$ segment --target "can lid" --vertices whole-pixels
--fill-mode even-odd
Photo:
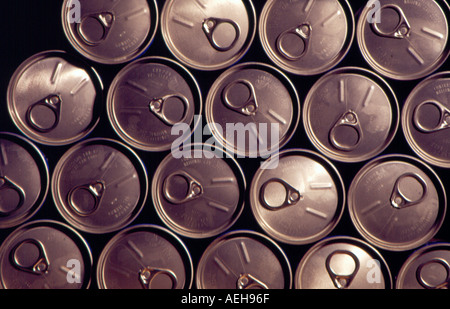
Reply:
[[[54,201],[58,210],[64,219],[74,227],[83,231],[95,234],[112,232],[124,227],[130,223],[137,217],[144,205],[147,197],[148,184],[146,170],[140,159],[130,148],[119,142],[108,139],[94,138],[79,143],[73,146],[61,157],[56,166],[53,174],[51,187]]]
[[[351,183],[348,194],[348,205],[351,218],[358,231],[367,241],[380,248],[393,251],[403,251],[413,249],[429,241],[439,230],[443,222],[446,211],[446,195],[445,190],[438,176],[431,168],[421,161],[412,157],[404,155],[385,155],[373,160],[365,165],[357,174]]]
[[[322,76],[313,86],[308,93],[304,103],[303,117],[304,127],[309,138],[315,147],[322,153],[331,159],[343,162],[361,162],[372,158],[384,151],[394,138],[399,124],[399,106],[395,95],[392,89],[381,77],[370,71],[361,68],[345,67],[336,69]]]
[[[36,142],[48,145],[66,145],[77,141],[88,135],[98,123],[101,110],[101,103],[103,87],[99,77],[92,67],[62,51],[46,51],[34,55],[26,60],[16,69],[9,83],[7,100],[9,113],[14,123],[24,135]]]
[[[450,244],[438,242],[426,245],[417,250],[409,256],[402,266],[397,277],[396,284],[396,289],[448,289],[450,284]]]
[[[259,24],[259,35],[266,54],[279,67],[291,73],[301,75],[315,75],[325,72],[337,65],[345,56],[350,48],[354,38],[355,24],[353,13],[351,8],[347,1],[330,0],[312,1],[297,1],[269,0],[265,4],[261,13]]]
[[[445,1],[420,1],[386,0],[381,3],[373,0],[373,5],[368,5],[363,8],[359,18],[356,35],[361,53],[370,66],[379,73],[387,77],[399,80],[409,80],[418,79],[430,74],[441,66],[447,58],[450,50],[448,40],[449,26],[447,17],[450,11],[448,5]]]
[[[411,92],[405,102],[402,112],[402,125],[404,134],[410,146],[419,157],[428,163],[445,168],[450,168],[450,146],[447,142],[448,138],[448,130],[450,123],[450,102],[447,102],[447,95],[450,90],[450,72],[441,72],[433,75],[421,81]]]
[[[159,216],[166,225],[175,232],[184,236],[194,238],[205,238],[215,236],[225,231],[233,225],[242,213],[245,196],[246,184],[243,172],[235,159],[225,152],[210,145],[196,144],[186,145],[180,150],[167,155],[155,171],[152,186],[152,194],[154,205]]]
[[[302,258],[297,267],[295,275],[295,289],[391,289],[393,284],[390,270],[386,262],[380,253],[374,248],[365,242],[352,237],[340,236],[334,236],[323,240],[312,246]]]
[[[198,289],[238,289],[242,290],[257,289],[290,289],[292,284],[292,275],[289,261],[280,247],[273,241],[269,238],[257,232],[246,230],[237,230],[225,234],[214,240],[205,250],[199,262],[196,274],[196,284]]]
[[[167,0],[164,5],[161,15],[161,24],[162,34],[166,44],[173,55],[184,64],[195,69],[208,71],[222,69],[235,63],[247,52],[254,38],[256,31],[256,13],[251,0],[210,1],[200,0]]]
[[[107,102],[108,115],[111,123],[118,135],[126,142],[132,146],[145,151],[162,151],[170,149],[176,141],[182,142],[190,136],[183,130],[173,130],[174,126],[184,124],[193,132],[197,126],[199,121],[193,116],[202,114],[202,96],[199,87],[192,74],[179,64],[169,59],[158,57],[146,57],[131,63],[121,70],[112,83],[108,93]]]
[[[292,149],[281,152],[278,156],[273,156],[262,165],[254,175],[250,189],[250,203],[252,211],[259,224],[270,236],[279,241],[291,244],[308,244],[323,238],[331,232],[340,220],[344,209],[345,201],[345,187],[337,169],[324,157],[308,150],[298,149]]]
[[[300,118],[300,103],[296,89],[288,77],[279,70],[266,64],[249,62],[233,66],[221,74],[210,88],[205,103],[205,116],[211,131],[218,143],[232,153],[244,157],[263,157],[277,151],[287,143],[295,132]]]
[[[102,250],[97,267],[97,279],[98,287],[103,289],[190,289],[193,282],[193,266],[190,254],[181,239],[167,229],[155,225],[143,224],[127,228],[114,236]]]
[[[86,289],[90,286],[92,267],[92,256],[88,245],[82,236],[67,225],[51,220],[37,220],[25,224],[17,228],[5,239],[0,248],[0,275],[1,288],[6,289]]]
[[[68,40],[75,50],[88,59],[103,64],[118,64],[127,62],[136,58],[145,52],[151,44],[157,31],[159,14],[156,0],[143,0],[113,1],[65,0],[62,7],[62,23],[65,35]]]
[[[40,208],[46,199],[49,187],[49,173],[47,164],[43,154],[33,143],[18,135],[4,132],[0,132],[0,228],[9,228],[22,224],[34,215]]]

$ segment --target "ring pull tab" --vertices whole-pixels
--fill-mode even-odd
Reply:
[[[282,56],[291,61],[295,61],[299,60],[308,52],[310,44],[310,39],[312,32],[312,26],[308,23],[304,23],[296,27],[289,29],[281,33],[278,37],[276,41],[276,46],[278,51]],[[298,49],[299,54],[294,54],[288,51],[285,47],[285,41],[290,35],[294,35],[300,38],[303,44],[300,49]]]
[[[62,100],[60,96],[56,94],[52,94],[35,103],[28,107],[26,114],[26,119],[31,128],[38,132],[45,133],[52,131],[59,123]],[[50,125],[44,125],[37,123],[33,116],[33,111],[36,112],[36,108],[40,108],[38,107],[43,107],[48,110],[53,114],[54,118]]]
[[[88,184],[74,187],[68,194],[68,199],[69,205],[78,215],[83,216],[88,216],[94,213],[98,208],[101,202],[103,196],[106,189],[106,184],[102,181],[95,181]],[[88,207],[80,207],[76,200],[76,195],[82,192],[86,192],[92,197],[94,201],[92,206]]]
[[[184,171],[180,171],[174,173],[170,175],[164,180],[163,187],[163,193],[165,197],[170,203],[179,205],[193,200],[199,198],[203,193],[203,188],[199,181],[198,181],[193,177]],[[186,182],[188,186],[187,190],[184,195],[180,197],[172,195],[169,188],[170,185],[175,183],[175,177],[180,177]]]
[[[9,189],[14,191],[18,194],[19,198],[19,199],[16,206],[11,210],[7,211],[0,211],[0,217],[8,216],[9,215],[20,208],[24,204],[25,200],[25,192],[22,187],[16,184],[7,177],[5,176],[0,176],[0,191]]]
[[[253,84],[247,80],[243,79],[239,79],[227,84],[223,90],[223,96],[222,94],[224,104],[226,107],[234,111],[242,114],[246,116],[251,116],[255,115],[258,109],[258,105],[256,97],[256,93]],[[240,104],[233,104],[230,97],[233,92],[232,90],[234,87],[236,93],[237,86],[245,86],[246,90],[244,102]]]
[[[418,130],[424,133],[432,133],[440,131],[445,129],[450,128],[450,110],[448,109],[442,104],[436,101],[428,101],[420,103],[414,110],[413,119],[414,124]],[[437,124],[433,127],[428,127],[422,123],[421,124],[420,117],[420,110],[427,105],[431,105],[437,108],[439,112],[439,120]]]
[[[263,184],[260,190],[260,201],[262,205],[266,208],[270,210],[279,210],[297,204],[301,200],[302,196],[300,192],[283,180],[278,178],[272,178]],[[275,205],[271,205],[267,200],[266,195],[266,191],[267,187],[272,184],[280,184],[284,187],[285,193],[284,201],[280,204]]]
[[[185,122],[189,108],[189,102],[187,98],[183,95],[179,94],[171,94],[159,98],[155,98],[150,101],[149,106],[150,111],[158,117],[162,121],[169,126],[173,126],[178,123]],[[168,103],[170,99],[177,99],[181,101],[184,105],[184,109],[182,117],[180,120],[172,120],[167,117],[164,112],[164,108]]]
[[[212,47],[218,51],[223,52],[229,51],[234,47],[238,40],[240,36],[240,31],[239,27],[237,23],[229,19],[224,19],[211,17],[204,20],[202,24],[202,28],[208,40]],[[231,43],[224,46],[220,46],[216,39],[214,37],[214,32],[220,24],[230,25],[234,28],[235,36]]]
[[[398,177],[394,185],[393,191],[391,195],[390,200],[392,206],[397,209],[401,209],[418,204],[424,200],[427,194],[427,185],[424,179],[420,175],[413,173],[406,173]],[[401,192],[400,187],[400,182],[407,178],[413,178],[419,183],[422,188],[422,192],[418,198],[412,200],[405,196],[405,194]]]
[[[47,257],[44,246],[39,240],[33,239],[26,239],[16,245],[11,252],[10,256],[12,265],[18,269],[23,271],[37,275],[44,275],[48,272],[50,263]],[[26,245],[32,245],[38,249],[38,256],[34,262],[30,265],[22,265],[19,258],[17,254],[20,249]],[[29,256],[29,254],[26,255]]]
[[[349,110],[341,116],[331,129],[329,134],[329,138],[332,145],[339,150],[346,151],[351,151],[357,148],[362,140],[363,135],[358,116],[355,111]],[[337,140],[337,129],[343,127],[349,127],[354,129],[357,135],[356,141],[348,145],[342,143]]]
[[[77,31],[84,43],[90,46],[94,46],[98,45],[104,41],[107,37],[112,27],[115,18],[113,14],[109,12],[103,12],[101,13],[96,13],[88,15],[83,17],[80,23],[77,24]]]
[[[387,4],[380,8],[380,13],[382,9],[391,9],[395,11],[398,15],[399,20],[397,24],[391,32],[385,32],[379,29],[378,23],[374,22],[370,23],[373,31],[380,36],[388,38],[403,39],[409,36],[411,29],[410,25],[406,18],[405,14],[399,6],[392,4]]]
[[[144,268],[139,271],[139,280],[141,284],[144,289],[151,289],[151,285],[154,280],[159,276],[168,276],[171,281],[172,285],[171,289],[175,289],[177,287],[178,281],[176,276],[175,273],[170,270],[150,267],[149,266]]]
[[[356,275],[360,267],[359,260],[356,255],[352,252],[344,250],[338,250],[333,252],[327,257],[326,262],[326,268],[329,275],[332,281],[336,288],[340,289],[344,289],[348,288]],[[339,255],[345,257],[349,257],[353,260],[354,264],[353,271],[350,273],[337,274],[332,268],[331,263],[332,258]],[[346,267],[345,262],[339,261],[339,265],[344,265]]]
[[[435,259],[430,260],[423,263],[417,268],[416,273],[416,278],[419,284],[426,289],[448,289],[450,286],[450,266],[447,261],[439,258],[435,258]],[[432,284],[428,283],[424,277],[424,267],[428,266],[433,265],[433,264],[438,265],[444,268],[445,274],[445,279],[441,282],[436,284]]]
[[[255,277],[250,274],[246,273],[240,275],[237,281],[237,289],[243,290],[250,289],[268,289],[268,286],[260,280],[256,279]]]

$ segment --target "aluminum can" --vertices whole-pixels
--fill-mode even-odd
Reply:
[[[193,282],[193,266],[191,257],[187,248],[181,239],[165,228],[148,224],[142,224],[126,228],[114,236],[106,245],[101,252],[97,266],[97,284],[100,289],[190,289]]]
[[[27,139],[19,135],[6,132],[0,132],[0,229],[14,227],[23,223],[36,214],[43,204],[47,196],[49,188],[49,174],[48,165],[43,154],[37,146]]]
[[[90,249],[84,238],[72,228],[65,224],[50,220],[37,220],[24,224],[17,228],[5,239],[0,248],[0,269],[1,273],[0,280],[2,289],[86,289],[90,287],[93,263]]]
[[[396,289],[448,289],[450,284],[450,244],[448,243],[436,242],[423,246],[411,254],[403,264],[396,279]]]
[[[446,211],[446,195],[445,190],[437,174],[425,163],[413,157],[402,155],[391,155],[380,156],[366,164],[355,176],[349,188],[348,197],[348,207],[351,218],[357,230],[368,242],[382,249],[393,251],[404,251],[416,248],[431,240],[438,231],[443,223]]]
[[[202,0],[169,0],[164,3],[161,15],[161,29],[164,40],[171,53],[182,63],[197,70],[210,71],[222,69],[235,63],[243,57],[250,47],[256,34],[256,13],[251,0],[232,0],[228,1]]]
[[[294,280],[296,289],[391,289],[393,284],[390,270],[383,256],[373,247],[369,244],[356,238],[344,236],[334,236],[322,240],[311,247],[301,259],[297,267]]]
[[[115,131],[127,144],[144,151],[162,151],[169,150],[176,143],[181,143],[189,137],[189,133],[193,132],[199,123],[199,119],[193,119],[202,113],[202,96],[198,85],[193,75],[181,65],[169,59],[158,57],[146,57],[137,60],[123,68],[114,79],[109,89],[107,100],[107,111],[109,119]],[[181,128],[182,123],[190,130],[176,130],[177,124]]]
[[[304,103],[303,120],[306,133],[315,148],[324,155],[333,160],[350,163],[361,162],[372,158],[384,151],[395,137],[399,124],[399,108],[395,93],[385,80],[376,74],[363,68],[351,67],[343,67],[329,72],[316,81],[308,93]]]
[[[293,74],[310,76],[326,72],[336,66],[346,55],[352,44],[355,31],[355,23],[352,9],[348,1],[328,0],[313,1],[309,0],[296,1],[280,0],[269,0],[264,5],[259,22],[259,34],[262,45],[267,55],[276,65],[284,70]]]
[[[450,75],[448,71],[434,74],[423,80],[414,88],[405,101],[402,111],[402,126],[404,135],[408,143],[414,152],[423,160],[430,164],[444,168],[450,168],[450,149],[449,140],[447,135],[450,121],[450,105],[447,101],[447,96],[450,89]]]
[[[149,48],[156,34],[159,21],[159,15],[156,0],[131,0],[118,2],[102,0],[98,1],[82,0],[64,0],[62,8],[62,23],[65,35],[68,41],[77,52],[89,60],[104,64],[121,64],[132,60],[142,55]]]
[[[448,4],[442,0],[429,1],[380,0],[382,1],[371,1],[363,8],[358,20],[356,35],[360,51],[367,62],[372,68],[383,76],[398,80],[414,80],[427,76],[439,68],[448,58],[449,50],[449,25],[448,18],[450,10]]]
[[[263,63],[248,62],[233,66],[221,74],[214,82],[210,88],[205,101],[205,117],[212,134],[220,145],[232,153],[240,157],[265,157],[281,149],[292,137],[298,126],[300,115],[300,101],[295,87],[286,75],[274,67]]]
[[[328,235],[338,223],[342,215],[345,204],[345,187],[339,172],[331,162],[321,155],[306,149],[291,149],[280,152],[278,156],[265,161],[254,175],[250,188],[250,204],[253,214],[261,228],[270,236],[280,242],[296,245],[308,244],[319,240]]]
[[[236,230],[225,234],[214,240],[205,250],[199,262],[196,274],[196,284],[198,289],[236,289],[240,290],[261,289],[290,289],[292,285],[292,277],[290,263],[282,249],[272,240],[266,236],[256,232],[248,230]]]
[[[159,216],[166,226],[178,234],[192,238],[203,238],[212,237],[224,232],[235,223],[243,211],[246,187],[246,182],[243,172],[235,159],[220,149],[206,144],[190,144],[175,152],[168,154],[159,165],[154,174],[152,185],[152,193],[153,203]]]
[[[86,140],[75,145],[65,152],[56,164],[51,181],[51,188],[54,202],[58,211],[67,222],[78,230],[94,234],[99,234],[113,232],[125,227],[129,224],[138,216],[144,205],[147,198],[148,184],[146,169],[141,160],[133,150],[125,145],[115,140],[99,138],[94,138]]]

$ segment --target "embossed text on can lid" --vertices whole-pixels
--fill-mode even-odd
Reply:
[[[81,0],[65,0],[62,7],[62,23],[66,37],[75,50],[88,59],[102,64],[118,64],[130,61],[143,54],[152,42],[157,30],[159,14],[156,0],[99,1]]]
[[[357,230],[367,241],[380,248],[392,251],[404,251],[416,248],[432,239],[443,223],[446,211],[446,195],[445,190],[437,174],[425,163],[415,158],[404,155],[385,155],[373,160],[368,163],[357,173],[350,186],[348,194],[348,205],[351,218]]]
[[[299,1],[269,0],[264,4],[259,23],[259,35],[265,51],[271,60],[279,67],[291,73],[301,75],[314,75],[322,73],[336,66],[346,55],[353,41],[355,28],[355,24],[352,9],[347,1],[329,0],[312,1],[308,0]]]
[[[167,229],[155,225],[143,224],[126,228],[113,237],[102,250],[97,267],[97,281],[99,288],[104,289],[190,289],[193,282],[193,264],[188,250],[181,239]]]
[[[307,244],[318,240],[329,234],[338,223],[343,213],[345,202],[345,187],[338,171],[326,158],[312,151],[300,149],[291,149],[280,152],[278,156],[266,161],[254,175],[250,189],[250,205],[254,215],[260,225],[270,236],[279,241],[292,244]],[[272,168],[268,168],[272,164],[277,164]]]
[[[237,230],[225,234],[215,239],[205,250],[198,264],[196,275],[196,285],[198,289],[237,289],[241,290],[258,289],[290,289],[292,284],[292,275],[289,261],[281,248],[271,239],[257,232],[246,230]]]
[[[161,31],[166,44],[173,55],[184,64],[195,69],[208,71],[222,69],[235,63],[240,60],[250,47],[256,32],[256,14],[252,2],[248,0],[215,1],[211,0],[167,0],[164,5],[161,15]]]
[[[142,162],[135,152],[123,144],[114,140],[98,138],[83,141],[71,147],[60,159],[57,163],[51,181],[51,187],[54,201],[59,212],[66,221],[79,230],[95,234],[113,232],[130,224],[138,215],[142,209],[147,197],[148,183],[146,170]]]
[[[93,264],[92,255],[88,245],[82,236],[72,228],[60,222],[49,220],[37,220],[25,224],[18,227],[5,239],[0,248],[0,288],[7,289],[86,289],[90,287]]]

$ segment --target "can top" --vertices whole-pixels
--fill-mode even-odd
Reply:
[[[97,73],[83,62],[72,56],[62,51],[46,51],[34,55],[27,59],[17,68],[9,83],[7,100],[9,113],[14,123],[24,135],[36,142],[48,145],[66,145],[78,141],[88,135],[97,125],[101,111],[101,103],[103,86]]]
[[[399,80],[409,80],[418,79],[431,73],[440,67],[448,57],[449,51],[448,37],[449,31],[447,16],[449,12],[449,7],[445,1],[418,1],[387,0],[383,1],[373,1],[374,6],[366,6],[361,12],[357,27],[357,40],[362,54],[370,66],[382,75]]]
[[[1,288],[6,289],[87,289],[90,285],[93,260],[88,245],[80,234],[65,224],[49,220],[37,220],[18,227],[5,239],[0,248],[0,254]]]
[[[124,227],[134,220],[140,212],[146,200],[148,187],[146,170],[140,159],[130,148],[119,142],[107,139],[94,138],[84,141],[73,146],[61,157],[56,166],[52,178],[52,189],[53,199],[58,210],[64,219],[77,229],[94,234],[112,232]]]
[[[302,258],[297,268],[295,275],[295,288],[300,289],[392,289],[392,280],[391,273],[385,260],[377,250],[365,242],[352,237],[348,237],[334,236],[320,241],[310,248]]]
[[[99,288],[104,289],[183,289],[190,288],[193,282],[193,264],[188,251],[184,244],[176,235],[164,228],[154,225],[143,224],[129,227],[115,235],[102,250],[97,267],[97,281]]]
[[[394,138],[399,125],[399,107],[395,94],[389,85],[378,75],[362,68],[346,67],[333,70],[326,74],[316,81],[308,93],[304,103],[303,116],[304,127],[309,138],[315,147],[322,153],[331,159],[343,162],[361,162],[372,158],[384,151]]]
[[[380,248],[393,251],[403,251],[415,248],[429,241],[439,230],[443,222],[446,211],[446,196],[444,188],[436,173],[421,161],[409,156],[385,155],[369,162],[357,173],[350,186],[348,196],[348,205],[351,218],[360,234],[371,243]]]
[[[301,75],[315,75],[327,71],[338,64],[345,56],[350,48],[353,41],[355,29],[355,23],[352,10],[347,1],[330,0],[312,1],[297,1],[269,0],[265,4],[261,13],[259,24],[259,35],[265,51],[271,60],[279,67],[291,73]]]
[[[345,202],[345,188],[337,169],[324,157],[308,150],[298,149],[282,151],[277,157],[273,156],[258,169],[253,178],[250,190],[250,203],[253,213],[261,227],[276,240],[291,244],[308,244],[323,238],[332,231],[339,221],[343,213]]]
[[[152,195],[154,204],[158,214],[164,223],[175,232],[184,236],[194,238],[203,238],[215,236],[225,231],[234,224],[242,212],[244,203],[246,184],[244,175],[238,163],[228,154],[217,148],[213,149],[206,145],[199,144],[187,145],[181,150],[167,155],[155,172],[152,185]]]
[[[419,249],[409,256],[402,266],[397,277],[396,284],[396,289],[448,289],[450,284],[450,244],[438,242],[426,245]]]
[[[208,0],[167,0],[164,5],[161,15],[161,24],[162,34],[168,48],[176,58],[186,65],[195,69],[208,71],[222,69],[235,63],[247,52],[254,38],[256,31],[256,13],[251,0],[212,1]]]
[[[242,290],[253,289],[290,289],[292,284],[292,276],[289,261],[279,246],[269,238],[256,232],[243,230],[229,232],[214,240],[207,248],[203,254],[199,262],[196,275],[196,280],[197,288],[202,289],[238,289]]]
[[[118,135],[126,142],[132,146],[145,151],[162,151],[170,149],[176,141],[182,142],[190,136],[183,130],[173,130],[175,125],[185,124],[193,132],[198,124],[198,120],[194,121],[194,116],[202,114],[202,95],[194,77],[184,67],[169,59],[158,57],[146,57],[129,64],[119,72],[112,83],[108,93],[107,102],[107,110],[110,121]]]
[[[62,7],[62,22],[64,31],[68,40],[79,53],[88,59],[103,64],[120,64],[134,59],[146,51],[152,42],[157,30],[159,14],[156,0],[133,0],[114,2],[103,0],[99,1],[79,0],[65,0]]]

